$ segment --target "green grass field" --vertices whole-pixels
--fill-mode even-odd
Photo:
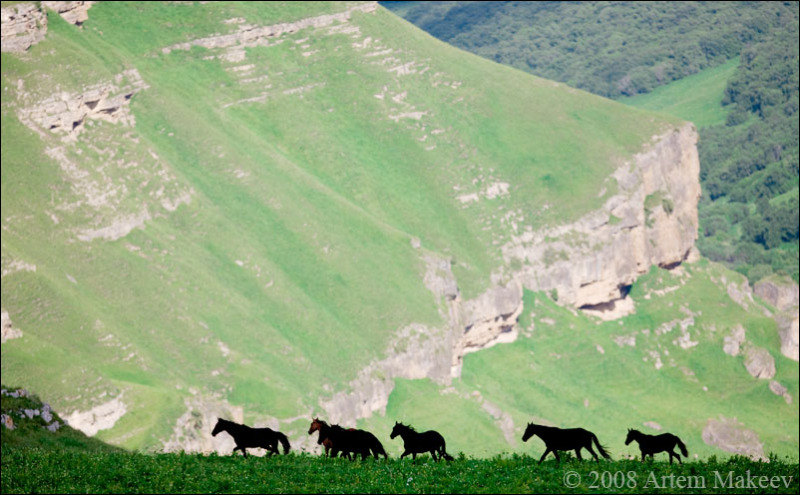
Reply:
[[[483,459],[468,456],[450,446],[454,461],[436,463],[426,454],[416,459],[400,459],[394,454],[388,459],[349,460],[342,458],[332,459],[293,451],[287,456],[259,457],[260,449],[251,449],[248,459],[239,455],[159,454],[128,452],[88,437],[66,425],[57,414],[45,420],[41,414],[30,418],[20,412],[26,409],[44,411],[45,407],[35,394],[13,398],[7,393],[21,390],[4,386],[0,403],[3,414],[13,418],[15,429],[1,429],[3,469],[0,473],[2,493],[389,493],[563,493],[568,492],[621,493],[665,493],[688,487],[694,493],[792,493],[797,491],[797,461],[771,454],[768,462],[756,462],[740,456],[723,459],[713,456],[698,461],[690,458],[682,465],[670,465],[659,456],[656,461],[641,462],[616,453],[612,461],[578,461],[569,453],[563,451],[561,464],[551,456],[542,463],[538,462],[542,443],[534,436],[527,454],[496,454]],[[42,427],[55,422],[63,423],[54,433]]]
[[[639,108],[652,110],[675,116],[694,123],[699,128],[708,127],[725,123],[728,111],[721,104],[726,85],[739,64],[739,57],[735,57],[723,64],[696,73],[655,89],[648,93],[631,97],[622,97],[617,101]]]
[[[459,458],[451,462],[434,463],[430,458],[353,461],[293,455],[268,458],[232,456],[117,454],[97,454],[26,449],[9,449],[3,447],[2,489],[4,493],[50,492],[55,493],[433,493],[671,493],[687,487],[694,493],[796,493],[798,488],[797,463],[774,458],[768,463],[757,463],[740,457],[724,461],[688,462],[680,466],[664,462],[612,461],[594,462],[569,460],[558,465],[553,459],[539,465],[536,459],[526,456],[500,456],[490,459]]]

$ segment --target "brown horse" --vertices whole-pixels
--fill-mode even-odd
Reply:
[[[309,435],[313,434],[315,431],[319,432],[318,440],[317,443],[324,446],[325,456],[330,457],[333,446],[333,441],[328,437],[327,424],[325,422],[315,418],[313,419],[308,432]],[[327,431],[324,435],[322,431],[323,427]]]
[[[330,445],[330,457],[336,457],[340,452],[352,460],[351,454],[360,455],[364,459],[371,453],[376,459],[380,455],[389,458],[382,445],[374,435],[367,431],[356,429],[346,429],[338,425],[329,425],[325,422],[317,418],[314,418],[309,429],[309,435],[315,431],[319,432],[318,444],[325,445],[325,441],[329,439]]]

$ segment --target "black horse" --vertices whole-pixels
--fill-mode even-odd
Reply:
[[[680,457],[674,450],[676,444],[684,457],[688,457],[688,452],[686,446],[676,435],[668,433],[657,435],[650,435],[644,434],[637,430],[629,429],[624,445],[629,445],[632,441],[636,441],[640,449],[642,462],[648,454],[652,460],[654,457],[654,453],[667,452],[669,456],[670,465],[673,461],[673,456],[682,464]]]
[[[212,436],[216,436],[220,432],[224,431],[230,434],[233,438],[236,446],[232,451],[240,450],[246,458],[247,457],[246,448],[264,448],[272,455],[279,453],[277,445],[279,441],[283,446],[284,454],[288,453],[290,449],[290,444],[287,437],[283,433],[267,428],[254,428],[223,419],[219,418],[212,432]]]
[[[545,443],[546,449],[539,462],[540,464],[549,452],[552,452],[560,463],[560,458],[557,451],[574,450],[579,461],[583,459],[580,453],[581,448],[586,448],[598,462],[599,458],[592,448],[592,442],[594,442],[600,454],[607,459],[612,459],[606,450],[599,442],[595,434],[582,428],[564,429],[540,425],[529,423],[522,438],[524,442],[534,435],[538,435]]]
[[[341,453],[348,458],[353,459],[352,455],[356,456],[360,455],[364,459],[371,454],[377,459],[380,454],[385,458],[389,458],[382,445],[374,435],[368,431],[356,429],[346,429],[338,425],[329,425],[324,421],[314,417],[308,433],[311,434],[315,431],[319,431],[319,438],[318,443],[326,446],[330,445],[330,456],[335,457]]]
[[[415,460],[417,453],[429,452],[436,462],[443,457],[447,460],[453,460],[453,457],[446,453],[445,446],[445,441],[441,434],[433,430],[419,433],[412,427],[396,422],[389,438],[393,439],[398,435],[403,439],[404,445],[404,453],[399,457],[403,458],[410,453]]]

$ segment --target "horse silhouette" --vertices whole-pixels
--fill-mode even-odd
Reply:
[[[674,450],[675,446],[677,445],[684,457],[688,457],[688,452],[684,443],[675,435],[668,433],[657,435],[648,435],[633,429],[629,429],[624,445],[629,445],[632,441],[636,441],[640,449],[642,462],[648,454],[652,460],[654,457],[654,453],[668,452],[670,464],[673,462],[673,456],[682,464],[680,457]]]
[[[581,448],[586,448],[598,462],[599,458],[592,448],[592,442],[594,442],[600,454],[607,459],[612,459],[606,450],[599,442],[595,434],[582,428],[563,429],[528,423],[522,439],[524,442],[534,435],[538,436],[545,442],[546,449],[539,461],[540,464],[551,451],[559,463],[561,461],[557,451],[563,451],[574,450],[578,460],[583,460],[580,452]]]
[[[445,441],[441,434],[433,430],[426,431],[422,433],[418,433],[413,427],[396,422],[389,438],[393,439],[399,435],[402,439],[404,443],[404,453],[399,457],[403,458],[410,453],[415,460],[417,453],[430,452],[432,458],[436,461],[443,457],[447,460],[453,460],[453,457],[446,453],[445,446]]]
[[[309,429],[309,435],[315,431],[319,432],[318,444],[326,445],[326,440],[330,445],[330,449],[326,448],[326,454],[335,457],[341,453],[350,459],[354,459],[351,455],[360,455],[364,459],[371,454],[377,459],[380,454],[385,458],[389,458],[382,445],[374,435],[368,431],[350,428],[346,429],[338,425],[329,425],[324,421],[314,417]]]
[[[240,450],[246,458],[247,456],[246,448],[264,448],[272,455],[279,453],[277,445],[279,441],[283,446],[284,454],[288,453],[290,449],[290,444],[287,437],[283,433],[267,428],[254,428],[223,419],[219,418],[212,432],[212,436],[216,436],[220,432],[224,431],[230,434],[233,438],[236,445],[232,451]]]

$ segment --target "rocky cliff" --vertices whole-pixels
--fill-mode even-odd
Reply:
[[[530,229],[503,247],[504,264],[492,277],[493,285],[477,298],[462,300],[450,261],[428,253],[422,255],[426,268],[423,280],[440,305],[440,313],[447,323],[444,328],[430,329],[418,324],[401,329],[396,340],[386,351],[388,357],[365,368],[351,384],[349,389],[319,403],[333,421],[349,423],[385,410],[395,378],[429,378],[443,384],[460,375],[464,354],[516,339],[519,332],[518,319],[523,310],[523,289],[548,292],[561,304],[584,310],[603,318],[615,318],[636,310],[626,297],[629,286],[652,266],[673,268],[694,258],[698,223],[697,205],[700,195],[698,154],[696,149],[697,133],[692,124],[653,137],[651,145],[618,168],[606,182],[617,184],[618,192],[609,198],[601,209],[585,215],[576,222],[537,230]]]
[[[799,286],[790,279],[782,280],[771,278],[757,282],[754,289],[755,294],[775,307],[778,311],[774,316],[777,323],[781,342],[781,353],[797,362],[800,354],[800,319],[798,315],[798,309],[800,305]]]
[[[19,3],[14,5],[0,9],[2,20],[2,52],[11,52],[18,53],[25,52],[28,48],[44,39],[47,31],[47,18],[44,10],[31,3]]]
[[[18,3],[1,9],[2,19],[2,52],[22,53],[45,38],[47,31],[47,16],[44,8],[52,9],[60,15],[66,21],[79,26],[88,19],[88,10],[95,1],[43,1],[39,5],[32,3]]]
[[[601,209],[588,214],[574,223],[523,233],[503,248],[505,261],[521,260],[524,268],[512,275],[530,290],[552,291],[560,302],[584,309],[596,309],[612,313],[634,280],[654,265],[672,268],[688,258],[697,236],[698,219],[697,206],[700,194],[698,156],[696,151],[697,133],[693,126],[689,124],[656,137],[650,149],[637,155],[617,169],[607,182],[617,184],[618,192],[607,200]]]

